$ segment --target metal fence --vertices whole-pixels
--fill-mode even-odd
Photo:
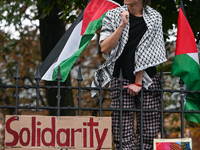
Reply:
[[[167,113],[178,113],[182,116],[180,117],[181,121],[181,138],[184,138],[184,113],[200,113],[200,111],[195,111],[193,110],[189,111],[185,111],[184,108],[184,98],[186,93],[200,93],[200,91],[194,91],[184,90],[183,85],[184,87],[184,83],[180,80],[179,85],[180,83],[180,90],[164,89],[164,81],[163,74],[162,70],[160,73],[161,77],[160,83],[161,85],[161,89],[154,89],[148,90],[152,92],[157,91],[161,92],[161,97],[160,101],[161,105],[161,109],[159,110],[147,109],[143,109],[143,92],[147,90],[143,89],[140,91],[141,97],[140,102],[141,100],[140,107],[142,109],[124,109],[122,106],[123,100],[122,93],[124,89],[122,88],[123,86],[122,84],[123,78],[121,74],[119,78],[120,84],[121,82],[121,88],[115,89],[117,88],[102,87],[102,76],[100,75],[98,80],[99,82],[99,86],[95,88],[89,87],[83,87],[82,88],[81,83],[83,80],[81,72],[81,68],[79,68],[79,70],[77,78],[78,85],[77,87],[69,86],[61,86],[61,82],[62,78],[60,73],[60,69],[58,69],[57,80],[57,85],[55,86],[50,86],[40,85],[41,77],[39,72],[39,68],[38,67],[35,75],[34,78],[35,82],[36,80],[36,85],[19,85],[20,76],[19,75],[18,71],[18,67],[16,66],[15,76],[14,74],[15,85],[0,85],[0,88],[2,88],[6,89],[11,88],[15,89],[14,99],[15,101],[14,105],[0,105],[0,109],[14,109],[14,114],[18,116],[18,110],[23,109],[30,110],[34,109],[38,112],[40,110],[57,110],[57,116],[60,116],[60,111],[64,109],[69,110],[77,110],[79,116],[81,115],[81,111],[98,111],[100,117],[102,116],[102,112],[105,111],[119,111],[120,113],[120,126],[122,127],[122,112],[127,111],[140,112],[140,126],[141,124],[140,133],[140,141],[141,145],[140,149],[142,150],[143,148],[143,112],[160,112],[161,114],[161,138],[163,138],[164,134],[164,114]],[[116,90],[120,90],[120,99],[119,97],[120,104],[120,108],[116,109],[112,108],[102,108],[103,99],[102,92],[102,91],[106,90],[109,91]],[[82,90],[86,90],[89,91],[93,90],[97,90],[99,91],[98,98],[99,106],[100,107],[96,108],[81,107],[82,94]],[[180,104],[181,106],[179,110],[165,110],[164,107],[164,101],[163,96],[165,92],[167,92],[172,93],[177,92],[181,94]],[[76,107],[66,106],[64,107],[60,105],[61,100],[61,96],[60,93],[61,89],[72,90],[77,90],[78,92],[78,96],[77,98],[78,102],[78,106]],[[35,95],[36,105],[34,106],[23,106],[19,105],[19,89],[35,89],[36,91],[36,97]],[[40,90],[42,89],[57,89],[57,97],[56,95],[57,102],[57,106],[45,106],[39,105],[39,104],[41,100]],[[122,149],[122,140],[120,140],[120,149]],[[122,138],[122,128],[119,128],[121,129],[120,134],[120,138]]]

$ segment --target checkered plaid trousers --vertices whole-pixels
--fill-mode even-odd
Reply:
[[[140,112],[136,112],[137,121],[136,132],[136,136],[135,138],[134,131],[134,112],[130,111],[123,111],[122,124],[122,144],[123,150],[136,150],[136,149],[140,150]],[[161,120],[160,116],[160,112],[143,112],[143,149],[146,150],[152,150],[153,148],[153,139],[157,137],[157,135],[160,131]],[[160,102],[161,96],[160,92],[156,91],[154,92],[144,91],[143,94],[143,108],[146,109],[159,109],[161,108],[161,104]],[[112,111],[112,125],[113,139],[117,150],[119,149],[120,137],[120,130],[119,111]],[[140,109],[140,92],[137,96],[133,96],[129,95],[125,89],[123,92],[123,109],[130,108],[128,109],[133,108]],[[115,90],[111,92],[112,103],[111,101],[111,108],[120,108],[119,95],[120,97],[120,91],[116,90]],[[160,89],[160,75],[156,74],[152,79],[153,83],[150,85],[149,89]],[[111,81],[111,87],[119,88],[120,87],[120,83],[117,78],[113,77]],[[123,86],[131,84],[128,79],[124,79],[123,82]],[[134,139],[136,138],[137,140]]]

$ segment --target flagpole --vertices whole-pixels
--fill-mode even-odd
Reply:
[[[181,0],[180,2],[180,6],[182,10],[182,11],[184,14],[186,19],[188,20],[186,14],[183,3],[183,1]]]
[[[181,105],[181,138],[184,138],[184,99],[185,95],[184,97],[184,91],[183,93],[184,87],[183,88],[184,84],[184,83],[182,79],[180,77],[179,83],[180,85],[181,97],[180,101]]]

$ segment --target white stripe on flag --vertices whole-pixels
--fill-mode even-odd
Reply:
[[[67,59],[73,55],[79,48],[79,45],[82,37],[81,35],[82,21],[77,24],[77,25],[74,29],[70,36],[61,53],[59,56],[57,61],[51,65],[51,66],[44,75],[43,74],[42,80],[46,80],[48,81],[52,80],[52,77],[54,68],[55,68],[63,61]]]
[[[187,53],[187,55],[188,55],[192,58],[199,64],[199,62],[198,53]]]
[[[55,63],[53,63],[43,76],[42,79],[42,80],[51,81],[52,80],[53,70],[55,66]]]

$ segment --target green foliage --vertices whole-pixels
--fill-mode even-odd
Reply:
[[[87,4],[88,0],[82,0],[80,4],[80,0],[24,0],[1,0],[0,3],[0,22],[2,22],[2,20],[6,20],[7,25],[14,24],[17,30],[20,30],[22,27],[22,20],[26,19],[33,20],[41,18],[43,18],[49,14],[53,8],[56,3],[61,11],[62,10],[59,14],[60,18],[65,20],[66,24],[68,22],[73,22],[82,9],[83,10]],[[163,27],[164,33],[167,33],[168,30],[171,29],[173,24],[177,25],[178,15],[178,9],[180,1],[181,0],[172,1],[174,0],[155,0],[151,1],[151,7],[152,7],[157,10],[162,14],[163,20]],[[191,26],[198,43],[199,43],[200,37],[200,26],[197,25],[200,24],[200,1],[196,0],[185,0],[183,1],[188,20]],[[38,17],[38,12],[36,7],[29,7],[32,6],[37,6],[41,8],[43,13],[39,16]],[[122,5],[123,5],[123,0],[114,0]],[[35,16],[30,15],[27,13],[27,9],[29,9],[31,13],[35,14],[33,15]],[[168,38],[165,34],[165,40],[167,38]]]
[[[80,1],[78,0],[51,0],[4,0],[0,0],[0,24],[1,22],[6,20],[6,25],[10,25],[13,24],[17,30],[21,30],[22,28],[22,21],[26,19],[30,20],[34,20],[38,19],[43,18],[48,15],[52,10],[55,4],[57,4],[60,10],[62,10],[59,14],[60,18],[64,20],[65,20],[66,24],[68,22],[73,22],[77,16],[80,12],[79,10],[83,10],[86,7],[88,0],[82,0],[80,4]],[[42,12],[42,13],[39,17],[37,7],[41,8]],[[72,14],[70,13],[74,11],[74,10],[76,11]],[[31,16],[30,13],[34,13]]]
[[[194,33],[196,40],[197,38],[197,43],[199,43],[200,37],[200,33],[199,35],[200,29],[200,8],[199,10],[200,6],[200,1],[198,0],[183,0],[184,6],[186,12],[187,18]]]
[[[163,20],[163,29],[164,33],[168,33],[166,32],[170,29],[172,29],[172,24],[177,24],[178,14],[176,6],[176,3],[172,0],[155,0],[151,1],[151,7],[152,7],[157,10],[157,11],[161,13]],[[165,38],[167,38],[166,35]]]
[[[31,10],[29,11],[35,13],[35,8],[30,8],[29,7],[32,5],[34,5],[34,2],[31,0],[1,0],[0,3],[0,22],[1,24],[3,20],[5,21],[6,19],[6,25],[14,24],[16,29],[20,30],[22,27],[22,21],[25,19],[33,20],[34,19],[31,15],[27,14],[26,10],[28,9],[28,8]]]
[[[70,14],[73,10],[82,10],[86,7],[88,0],[82,0],[80,4],[80,0],[75,0],[71,1],[67,0],[63,1],[64,0],[58,0],[58,4],[63,8],[60,9],[64,11],[61,12],[61,18],[66,19],[66,22],[73,22],[77,16],[75,15],[70,15]],[[78,11],[77,11],[77,13],[81,13]]]

